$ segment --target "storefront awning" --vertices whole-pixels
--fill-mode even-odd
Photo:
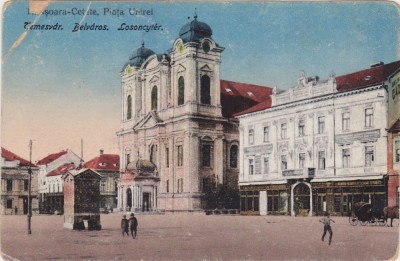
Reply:
[[[384,175],[372,175],[370,176],[351,176],[341,177],[323,178],[313,178],[315,179],[311,180],[311,183],[321,182],[338,181],[345,181],[364,180],[379,180],[383,179]]]

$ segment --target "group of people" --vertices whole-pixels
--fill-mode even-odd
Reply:
[[[121,222],[122,235],[125,236],[125,232],[128,237],[129,235],[129,228],[133,239],[135,239],[137,235],[137,231],[138,223],[137,219],[133,213],[131,213],[130,216],[129,221],[126,217],[126,215],[123,215]]]

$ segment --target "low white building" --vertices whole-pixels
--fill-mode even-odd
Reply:
[[[54,213],[55,209],[59,211],[63,209],[63,181],[60,176],[66,171],[78,166],[82,163],[81,158],[69,149],[60,152],[51,154],[38,161],[36,164],[39,168],[38,181],[39,205],[39,209],[40,213]]]
[[[306,77],[302,72],[296,87],[283,91],[274,90],[270,99],[237,115],[240,121],[240,167],[239,182],[241,193],[241,213],[266,215],[270,213],[296,215],[319,215],[326,211],[339,215],[347,215],[351,210],[355,202],[363,201],[372,203],[375,210],[381,210],[387,203],[387,112],[387,93],[385,89],[388,77],[400,66],[400,61],[385,65],[379,64],[365,70],[337,77],[331,75],[328,80],[320,81],[318,77]]]

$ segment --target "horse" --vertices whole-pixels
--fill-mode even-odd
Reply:
[[[400,219],[399,218],[399,207],[397,206],[394,206],[390,207],[385,207],[383,210],[385,216],[386,222],[389,217],[391,220],[390,226],[392,227],[392,223],[394,218]]]

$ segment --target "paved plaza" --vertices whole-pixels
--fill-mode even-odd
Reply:
[[[121,214],[102,214],[101,219],[103,229],[99,231],[74,231],[63,228],[63,216],[49,216],[41,215],[32,217],[32,235],[27,235],[27,216],[1,216],[1,249],[4,260],[382,260],[395,259],[399,240],[399,231],[398,220],[394,221],[394,227],[364,226],[351,226],[345,217],[332,217],[336,222],[332,227],[334,232],[332,245],[328,246],[327,237],[323,243],[321,237],[323,226],[319,221],[319,217],[255,216],[210,216],[199,214],[137,215],[139,224],[137,239],[122,237],[120,229]]]

